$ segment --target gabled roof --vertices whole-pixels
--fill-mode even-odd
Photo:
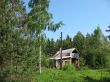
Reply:
[[[72,48],[70,49],[62,50],[62,59],[67,58],[71,58],[73,56],[71,55],[74,50],[78,50],[76,48]],[[60,51],[56,51],[58,52],[51,58],[49,59],[60,59]]]

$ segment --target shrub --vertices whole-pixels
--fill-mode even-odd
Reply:
[[[82,56],[80,59],[80,65],[81,67],[85,66],[85,60]]]
[[[70,64],[67,64],[63,66],[62,70],[63,70],[66,71],[64,70],[70,71],[71,70],[75,70],[75,66]]]

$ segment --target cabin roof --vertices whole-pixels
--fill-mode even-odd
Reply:
[[[75,50],[78,52],[76,48],[72,48],[70,49],[62,50],[62,59],[67,58],[72,58],[73,57],[74,53],[71,53]],[[52,57],[49,59],[57,59],[55,60],[60,59],[60,51],[56,51],[58,52]],[[80,54],[76,53],[78,55],[77,58],[79,58],[79,55]],[[74,56],[75,57],[77,56]]]

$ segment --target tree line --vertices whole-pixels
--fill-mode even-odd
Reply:
[[[73,37],[71,38],[68,34],[64,40],[63,38],[63,47],[62,45],[63,50],[71,48],[77,48],[79,52],[80,56],[80,60],[81,66],[87,66],[91,68],[101,68],[110,67],[110,59],[109,61],[110,55],[110,46],[106,37],[102,32],[103,31],[99,28],[101,27],[96,27],[96,29],[91,34],[87,33],[85,37],[81,32],[77,32],[77,34]],[[59,39],[58,38],[55,42],[54,39],[47,39],[45,43],[44,53],[50,57],[54,55],[58,50],[59,52],[59,48],[61,47],[61,40]]]

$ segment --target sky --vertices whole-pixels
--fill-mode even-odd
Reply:
[[[79,30],[82,34],[86,35],[88,33],[92,33],[97,26],[101,26],[100,27],[105,36],[109,34],[104,31],[108,28],[108,25],[110,25],[110,0],[50,0],[50,4],[49,11],[50,12],[53,14],[53,18],[52,20],[56,23],[60,21],[62,21],[65,25],[63,26],[55,32],[49,32],[46,30],[45,32],[47,37],[49,38],[53,38],[55,40],[60,38],[60,34],[62,31],[63,35],[63,40],[68,34],[70,37],[74,37]],[[26,1],[26,5],[29,0],[25,0]],[[27,10],[28,11],[29,11],[28,7]]]

